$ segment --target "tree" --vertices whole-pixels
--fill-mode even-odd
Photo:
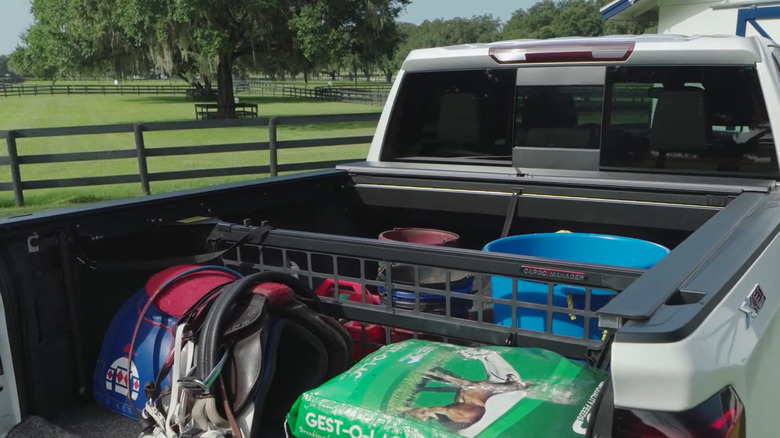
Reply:
[[[636,35],[657,33],[658,18],[657,14],[648,13],[631,20],[617,20],[611,19],[604,22],[604,33],[611,35]],[[600,6],[603,6],[610,2],[608,0],[600,0]]]
[[[387,60],[387,67],[397,71],[409,53],[414,49],[455,45],[479,42],[492,42],[501,38],[501,21],[488,14],[466,18],[456,18],[448,20],[426,20],[418,26],[410,23],[397,23],[399,39],[399,45],[392,58]]]
[[[0,76],[4,76],[10,73],[10,71],[8,67],[9,61],[9,56],[5,55],[0,55]]]
[[[642,19],[626,21],[609,20],[604,23],[604,35],[636,35],[657,33],[657,20],[650,18],[644,18]]]
[[[12,56],[15,65],[36,76],[53,79],[76,73],[113,71],[118,79],[130,72],[148,72],[152,65],[166,73],[189,81],[200,76],[208,89],[215,76],[218,86],[218,102],[223,116],[235,116],[232,78],[235,72],[257,69],[275,74],[308,74],[318,62],[336,63],[350,53],[356,60],[355,64],[364,70],[391,57],[398,43],[394,20],[410,0],[122,0],[32,0],[34,22],[24,35],[22,44]],[[329,35],[335,48],[323,58],[321,35]],[[313,29],[320,30],[318,34],[309,34]]]
[[[595,2],[587,0],[569,0],[558,3],[559,12],[553,21],[553,30],[556,36],[578,36],[589,37],[603,35],[604,26],[604,21]]]
[[[189,75],[196,76],[199,72],[209,88],[212,75],[216,75],[218,86],[218,101],[222,115],[228,117],[234,116],[235,112],[232,78],[235,59],[253,51],[255,42],[262,41],[266,29],[274,29],[274,19],[278,12],[269,7],[272,2],[248,0],[243,1],[233,0],[224,2],[212,0],[129,0],[119,3],[120,24],[130,37],[133,48],[150,53],[152,62],[166,73],[187,79]]]
[[[22,43],[12,55],[13,64],[17,68],[36,77],[54,80],[72,74],[100,73],[111,72],[120,80],[128,72],[142,71],[149,63],[145,63],[145,53],[133,50],[119,23],[112,0],[69,1],[53,0],[33,0],[31,10],[35,21],[22,36]]]
[[[504,27],[503,32],[504,39],[535,38],[550,38],[563,35],[558,35],[563,27],[555,25],[555,21],[560,12],[560,7],[552,0],[544,0],[535,4],[527,10],[519,9],[513,14]]]
[[[122,80],[127,74],[147,73],[149,69],[148,54],[144,51],[135,50],[130,37],[122,25],[122,17],[121,11],[113,0],[69,1],[71,14],[67,17],[66,28],[66,33],[71,44],[76,47],[78,58],[71,63],[80,73],[92,72],[96,73],[111,72],[116,80]],[[49,3],[53,0],[34,0],[34,2],[45,1]]]
[[[319,69],[327,72],[334,80],[339,71],[346,66],[348,55],[352,47],[352,35],[347,27],[328,22],[325,18],[335,16],[333,9],[339,7],[339,3],[330,3],[322,2],[305,9],[297,16],[291,20],[290,25],[298,37],[295,43],[296,48],[300,50],[306,59]]]
[[[352,37],[351,50],[361,67],[366,78],[370,80],[370,75],[374,68],[379,68],[391,60],[401,40],[396,21],[397,16],[411,0],[397,0],[390,2],[367,2],[367,8],[354,16],[355,25],[351,30]]]
[[[527,10],[517,10],[503,28],[504,39],[533,38],[547,38],[571,36],[597,36],[605,34],[641,34],[655,31],[655,18],[647,16],[635,21],[624,21],[620,22],[611,20],[605,22],[600,15],[599,7],[606,5],[610,0],[544,0],[535,4]]]
[[[405,6],[409,4],[411,0],[319,0],[291,20],[291,26],[296,34],[296,47],[300,48],[305,57],[315,65],[326,69],[335,79],[335,74],[342,66],[348,66],[355,76],[360,70],[369,78],[372,71],[376,68],[392,69],[392,60],[402,38],[396,19]]]
[[[39,78],[53,81],[66,75],[71,69],[73,61],[77,58],[76,49],[67,36],[65,31],[68,16],[72,14],[72,8],[67,4],[50,0],[33,0],[31,9],[34,17],[34,22],[21,36],[21,45],[17,47],[11,56],[14,66],[23,73]]]
[[[470,18],[456,18],[449,20],[427,20],[420,24],[412,35],[409,41],[414,48],[443,46],[481,42],[490,42],[500,38],[501,22],[491,15],[483,15]]]
[[[417,48],[415,40],[417,38],[418,26],[414,24],[402,22],[398,24],[399,40],[399,46],[395,53],[391,63],[392,68],[397,71],[402,65],[406,58],[413,49]]]
[[[17,47],[11,55],[11,62],[15,71],[24,75],[29,75],[41,79],[55,81],[67,74],[69,67],[68,56],[69,48],[59,35],[49,33],[40,27],[33,26],[21,35],[21,45]]]
[[[232,117],[235,110],[232,79],[236,67],[241,69],[258,68],[271,73],[302,72],[306,75],[315,60],[321,62],[322,40],[331,42],[336,41],[352,50],[358,44],[374,44],[370,39],[383,33],[362,32],[366,25],[380,23],[379,29],[389,28],[388,20],[392,21],[397,14],[396,8],[406,4],[407,0],[131,0],[125,0],[117,6],[123,15],[122,26],[134,39],[137,48],[147,47],[155,64],[166,72],[183,74],[186,69],[196,69],[200,74],[216,75],[218,87],[218,103],[223,116]],[[364,37],[369,41],[358,41]]]
[[[652,14],[648,13],[633,20],[617,20],[611,19],[604,22],[604,33],[610,35],[637,35],[657,32],[657,14]],[[599,0],[598,6],[602,7],[610,3],[613,0]]]

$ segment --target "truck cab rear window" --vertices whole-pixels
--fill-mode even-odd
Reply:
[[[382,160],[409,158],[415,159],[438,158],[466,159],[502,157],[508,160],[511,156],[512,119],[515,93],[516,69],[407,73],[405,78],[389,125]]]
[[[606,110],[608,127],[602,134],[602,166],[650,171],[661,171],[691,174],[726,174],[773,177],[778,175],[776,152],[765,104],[755,68],[746,67],[620,67],[610,69],[606,76],[610,107]]]
[[[522,162],[512,164],[512,147],[583,149],[600,150],[601,170],[775,178],[780,176],[768,114],[755,68],[732,66],[619,66],[606,68],[604,85],[577,84],[577,76],[567,80],[568,85],[517,85],[518,69],[498,69],[407,73],[400,90],[388,128],[381,159],[387,161],[400,160],[524,166]]]

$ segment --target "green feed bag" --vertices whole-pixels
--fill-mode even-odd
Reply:
[[[297,401],[288,415],[288,426],[296,438],[344,437],[351,438],[508,437],[553,438],[580,437],[585,435],[590,415],[607,374],[600,370],[575,363],[557,354],[545,350],[504,347],[470,348],[418,340],[412,340],[387,346],[368,356],[348,371],[316,389],[303,394]]]

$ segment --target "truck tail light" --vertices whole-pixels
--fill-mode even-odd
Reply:
[[[632,410],[616,409],[613,428],[613,436],[624,438],[745,438],[745,414],[743,406],[734,390],[730,387],[725,389],[700,405],[690,410],[681,412],[666,412],[643,410]]]
[[[626,61],[631,55],[635,46],[635,42],[611,41],[583,44],[579,44],[563,41],[522,43],[492,47],[489,51],[490,56],[497,62],[501,64],[572,62],[616,61]]]

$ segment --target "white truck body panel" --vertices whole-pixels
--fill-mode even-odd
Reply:
[[[630,58],[621,65],[750,65],[760,61],[761,57],[757,39],[726,36],[640,35],[628,37],[616,36],[589,38],[560,38],[544,40],[544,44],[555,43],[586,44],[631,41],[636,43],[634,51]],[[511,40],[492,43],[470,44],[448,47],[413,50],[401,67],[405,72],[446,70],[451,69],[460,70],[482,68],[518,68],[516,64],[500,65],[489,56],[490,47],[533,45],[541,43],[535,40]],[[560,62],[553,65],[614,64],[616,62],[596,62],[592,63],[574,62]],[[524,64],[521,68],[531,67],[535,64]],[[549,66],[549,63],[535,65]]]
[[[727,386],[732,386],[738,393],[747,413],[748,431],[751,437],[767,437],[776,435],[776,413],[777,395],[780,391],[780,380],[776,378],[777,366],[780,361],[780,288],[780,271],[775,267],[780,257],[780,238],[775,238],[755,263],[693,334],[680,342],[655,344],[645,343],[638,344],[616,342],[613,346],[612,366],[611,370],[614,386],[616,407],[666,411],[683,411],[697,406]],[[767,297],[766,304],[755,318],[751,318],[739,308],[756,285],[760,285]]]
[[[390,119],[391,110],[395,103],[405,72],[402,69],[397,75],[387,99],[375,132],[373,138],[367,157],[367,162],[378,162],[380,159],[380,153],[382,149],[382,145]]]

